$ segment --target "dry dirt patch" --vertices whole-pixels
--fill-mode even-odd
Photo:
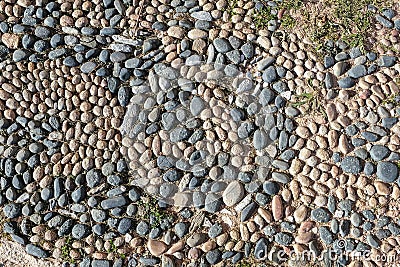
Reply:
[[[0,240],[0,267],[56,267],[61,266],[61,263],[55,260],[46,260],[38,259],[32,256],[27,254],[23,246],[14,242],[4,240]]]

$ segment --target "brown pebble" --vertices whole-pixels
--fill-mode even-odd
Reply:
[[[182,250],[185,245],[185,241],[183,240],[181,240],[171,246],[166,253],[167,254],[172,254],[178,251]]]
[[[283,218],[284,211],[283,204],[281,197],[279,195],[275,195],[272,200],[272,213],[275,221],[278,221]]]
[[[199,258],[200,254],[200,250],[196,248],[191,248],[188,253],[188,257],[189,259],[193,259],[195,260]]]
[[[305,233],[300,233],[297,237],[296,235],[295,242],[301,244],[306,244],[308,243],[313,239],[314,235],[312,232],[303,232]]]
[[[4,33],[1,38],[2,41],[8,48],[13,49],[19,48],[18,47],[20,41],[20,39],[19,35],[16,34]]]
[[[166,251],[167,247],[167,245],[163,242],[155,240],[149,239],[148,243],[147,244],[147,248],[148,248],[150,253],[154,256],[159,256]]]

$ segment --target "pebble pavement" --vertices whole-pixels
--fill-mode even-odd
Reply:
[[[26,252],[36,257],[62,259],[64,266],[94,267],[143,266],[192,266],[298,266],[305,265],[299,259],[288,258],[291,253],[314,252],[324,266],[381,266],[377,259],[379,255],[396,255],[400,239],[399,203],[400,87],[399,39],[400,19],[398,6],[381,10],[373,8],[375,41],[393,49],[378,48],[365,51],[341,41],[327,42],[331,52],[321,56],[311,48],[312,42],[301,34],[281,29],[279,20],[271,20],[266,29],[256,29],[252,15],[269,4],[271,12],[278,12],[276,2],[238,1],[230,12],[231,3],[226,1],[188,0],[116,1],[104,0],[83,1],[7,0],[0,2],[0,202],[2,210],[2,232],[16,242],[25,246]],[[355,260],[345,256],[350,252],[369,252],[369,257]],[[332,260],[328,255],[331,250],[338,256]]]

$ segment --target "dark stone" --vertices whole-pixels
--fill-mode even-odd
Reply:
[[[178,127],[171,131],[170,136],[170,141],[174,143],[175,143],[186,140],[187,139],[190,137],[191,133],[192,132],[187,129],[182,127]]]
[[[77,224],[73,226],[72,231],[72,237],[76,239],[80,239],[84,238],[90,234],[90,227],[86,225],[81,224]]]
[[[268,248],[268,242],[266,238],[262,237],[257,241],[257,242],[254,249],[254,254],[255,258],[259,260],[261,259],[265,259],[266,256],[267,258]]]
[[[118,34],[120,31],[118,29],[114,28],[109,28],[110,27],[106,28],[102,28],[100,31],[100,35],[110,36]]]
[[[70,233],[72,228],[75,223],[73,220],[69,219],[65,221],[60,227],[58,231],[58,236],[64,236]]]
[[[325,56],[324,59],[324,66],[325,68],[329,68],[333,66],[335,62],[334,58],[331,56]]]
[[[380,240],[385,239],[391,236],[391,231],[387,229],[378,229],[375,233],[376,237]]]
[[[40,258],[45,258],[49,257],[49,253],[41,248],[32,244],[28,244],[25,249],[28,254]]]
[[[139,200],[141,195],[140,191],[136,188],[132,188],[129,192],[129,199],[133,202],[135,202]]]
[[[31,53],[27,50],[19,49],[14,51],[13,56],[12,58],[14,62],[18,62],[23,60],[29,57]]]
[[[274,82],[273,86],[272,86],[275,91],[280,94],[288,90],[288,87],[286,82],[284,81],[279,81],[275,83]]]
[[[81,202],[86,196],[86,191],[87,191],[85,187],[84,186],[80,186],[82,187],[79,187],[71,193],[71,197],[74,202],[77,203]]]
[[[328,72],[327,74],[326,72],[325,79],[325,85],[326,89],[331,89],[334,85],[334,80],[333,76],[334,78],[333,74]]]
[[[169,182],[175,182],[179,180],[181,176],[178,172],[177,170],[173,169],[168,171],[163,175],[163,180]]]
[[[150,229],[149,225],[147,225],[149,224],[143,221],[140,221],[136,228],[136,232],[141,236],[143,236],[149,233]]]
[[[215,264],[219,263],[222,259],[222,254],[220,250],[216,249],[215,249],[206,253],[206,258],[207,262],[214,265]]]
[[[131,58],[133,59],[129,59],[124,63],[126,68],[131,69],[137,68],[143,63],[141,59],[137,58]]]
[[[343,237],[347,236],[350,232],[350,221],[348,220],[345,220],[341,221],[339,228],[339,232],[342,237]]]
[[[376,218],[374,214],[371,210],[366,210],[362,211],[362,214],[365,219],[373,221]]]
[[[352,206],[353,208],[354,203],[353,201],[349,199],[345,199],[345,200],[340,201],[338,206],[340,209],[341,210],[347,212],[345,213],[350,213],[352,210]]]
[[[268,83],[272,83],[272,82],[276,81],[277,77],[277,75],[276,70],[274,66],[269,66],[264,72],[262,76],[263,80]]]
[[[268,181],[263,184],[263,188],[264,192],[268,194],[269,195],[275,195],[279,192],[280,188],[278,184],[275,182],[270,182]]]
[[[100,184],[102,176],[100,171],[98,170],[93,169],[86,173],[86,179],[87,185],[91,188],[92,188]]]
[[[364,65],[357,65],[353,67],[348,71],[348,75],[352,78],[354,78],[356,79],[364,76],[367,75],[367,70]]]
[[[338,79],[338,83],[339,87],[344,88],[350,88],[354,86],[355,85],[355,81],[351,78],[350,77],[346,77],[344,78],[343,78],[339,80]]]
[[[394,182],[398,177],[398,169],[397,165],[391,162],[379,162],[377,166],[377,177],[383,181],[389,183]]]
[[[52,199],[53,194],[52,190],[48,188],[44,188],[41,192],[41,197],[44,201],[48,201],[51,197]]]
[[[398,19],[394,21],[394,27],[398,30],[400,30],[400,19]]]
[[[91,216],[94,221],[99,223],[103,222],[107,219],[107,215],[105,211],[97,209],[92,209],[90,213],[91,213]]]
[[[393,22],[382,16],[378,14],[379,15],[375,15],[377,16],[375,17],[378,22],[382,25],[387,28],[393,28],[394,26]]]
[[[93,71],[97,66],[97,63],[89,61],[90,62],[86,62],[81,65],[80,70],[84,73],[89,73]]]
[[[221,199],[221,196],[218,195],[213,193],[210,193],[206,195],[205,202],[205,209],[207,212],[214,213],[222,209],[223,205],[223,203]]]
[[[71,56],[66,57],[63,61],[63,65],[70,67],[75,67],[79,65],[79,64],[75,58]]]
[[[292,243],[293,239],[293,238],[290,234],[281,232],[279,233],[277,233],[274,238],[274,241],[283,246],[288,246]]]
[[[394,223],[390,223],[388,226],[388,228],[392,235],[396,236],[400,235],[400,227],[399,225]]]
[[[5,205],[3,209],[3,212],[6,217],[10,219],[15,218],[21,215],[21,210],[22,208],[20,204],[11,203],[6,205]]]
[[[129,103],[130,99],[132,95],[132,92],[130,88],[128,87],[121,87],[118,91],[118,97],[119,103],[123,106],[127,106]]]
[[[106,199],[101,202],[101,207],[104,209],[110,209],[118,207],[121,207],[127,205],[127,201],[125,197],[123,196],[117,196],[117,197]]]
[[[128,58],[127,54],[122,52],[117,51],[112,53],[111,52],[110,59],[111,61],[115,63],[116,62],[120,62],[124,61]]]
[[[243,45],[242,45],[241,49],[240,47],[242,54],[243,52],[243,54],[247,59],[251,59],[253,57],[254,53],[254,48],[252,44],[251,43],[247,43]]]
[[[378,66],[383,67],[391,67],[395,65],[397,60],[398,59],[394,56],[381,56],[377,61]]]
[[[352,59],[354,59],[360,57],[362,55],[361,51],[359,47],[353,47],[352,49],[351,47],[349,54]]]
[[[352,156],[348,156],[344,158],[341,163],[340,166],[344,172],[348,173],[357,174],[361,172],[362,170],[362,168],[360,160],[357,158]]]
[[[329,221],[331,217],[330,213],[323,208],[318,208],[311,211],[311,218],[316,221],[318,222],[325,223],[329,222]]]
[[[393,9],[389,8],[385,8],[382,10],[382,14],[387,18],[390,20],[393,19],[396,14],[396,13]]]
[[[176,235],[180,238],[181,238],[186,234],[187,234],[189,229],[189,225],[188,223],[180,222],[181,223],[177,223],[174,228],[175,230]]]
[[[231,50],[232,48],[228,41],[225,39],[220,38],[216,38],[213,42],[213,44],[216,50],[220,53],[225,53]]]
[[[386,216],[381,216],[378,220],[376,226],[379,228],[381,228],[389,224],[390,220],[390,218]]]
[[[334,239],[333,235],[328,228],[329,227],[321,226],[319,229],[320,237],[323,242],[327,245],[329,245],[333,243]]]
[[[389,118],[384,118],[382,119],[382,123],[383,127],[387,128],[388,129],[392,128],[398,121],[398,118],[392,117],[387,117]]]
[[[345,52],[341,52],[337,54],[336,53],[335,60],[337,61],[341,61],[345,60],[349,58],[348,54]]]
[[[247,221],[254,213],[255,212],[257,208],[257,204],[253,202],[249,204],[242,210],[241,215],[241,222]]]
[[[259,98],[259,102],[262,106],[266,106],[267,105],[273,101],[275,97],[275,95],[273,91],[267,88],[264,88],[260,93]]]
[[[118,232],[122,233],[120,234],[125,234],[129,232],[131,228],[132,224],[132,220],[127,218],[122,218],[120,222],[119,223],[118,228]]]
[[[91,267],[111,267],[111,265],[109,261],[105,260],[95,260],[95,258],[92,262]]]
[[[369,152],[371,156],[371,158],[375,161],[380,161],[386,158],[390,154],[390,150],[386,147],[382,145],[376,145],[372,146]]]
[[[372,247],[377,248],[379,247],[381,243],[376,237],[371,234],[368,234],[366,238],[368,244]]]
[[[28,242],[26,238],[22,236],[15,234],[10,234],[11,237],[13,241],[14,241],[22,245],[26,245],[27,241]]]
[[[351,141],[353,146],[358,147],[366,144],[366,141],[364,139],[358,138],[352,138]]]

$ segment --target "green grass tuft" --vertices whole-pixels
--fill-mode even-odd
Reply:
[[[164,219],[171,219],[172,217],[173,216],[166,211],[161,209],[157,203],[157,199],[150,197],[147,198],[143,198],[139,203],[140,207],[141,205],[143,209],[143,216],[147,219],[151,219],[151,227],[155,227],[159,226]]]
[[[265,5],[260,9],[253,14],[253,23],[257,29],[263,29],[268,27],[269,21],[278,19],[278,16],[274,14],[270,14],[272,10],[277,14],[279,10],[285,10],[283,17],[279,20],[281,20],[279,25],[286,29],[290,29],[294,27],[297,21],[289,14],[291,10],[298,10],[303,4],[303,0],[285,0],[278,3],[277,7],[272,7]]]
[[[351,0],[324,0],[322,9],[331,10],[333,11],[314,17],[312,25],[316,25],[312,31],[311,38],[314,42],[316,51],[325,53],[330,51],[324,46],[328,40],[335,41],[340,40],[344,41],[351,47],[359,47],[364,53],[368,48],[368,38],[371,28],[374,14],[367,9],[368,5],[373,5],[379,8],[390,5],[390,1],[380,0],[361,0],[357,1]]]
[[[257,11],[253,16],[253,22],[257,29],[263,29],[268,27],[268,24],[270,20],[278,19],[277,18],[277,16],[272,14],[271,13],[271,7],[267,6],[264,6],[264,7]]]
[[[294,27],[296,22],[294,18],[289,15],[284,15],[282,19],[281,20],[281,26],[287,29],[290,29]]]
[[[303,4],[303,0],[283,0],[278,6],[287,10],[294,9],[294,10],[298,10]]]
[[[236,15],[236,11],[235,13],[234,9],[237,8],[237,4],[238,0],[228,0],[228,4],[224,11],[227,11],[230,18],[231,17],[234,15]]]
[[[127,256],[123,253],[118,253],[118,249],[116,245],[115,245],[113,240],[112,239],[108,240],[108,241],[110,245],[110,248],[108,249],[107,250],[108,253],[114,253],[118,254],[119,258],[121,258],[123,261],[126,257]]]
[[[314,99],[314,94],[310,93],[303,93],[297,96],[296,97],[296,102],[293,103],[292,106],[297,108],[298,107],[303,106],[303,105],[311,103]]]
[[[75,263],[75,260],[70,257],[70,253],[71,249],[72,240],[70,236],[68,236],[65,242],[66,242],[61,248],[61,258],[65,261],[69,262],[70,263]]]
[[[112,253],[117,251],[117,248],[112,239],[108,240],[108,241],[110,245],[110,247],[107,251],[108,253]]]

